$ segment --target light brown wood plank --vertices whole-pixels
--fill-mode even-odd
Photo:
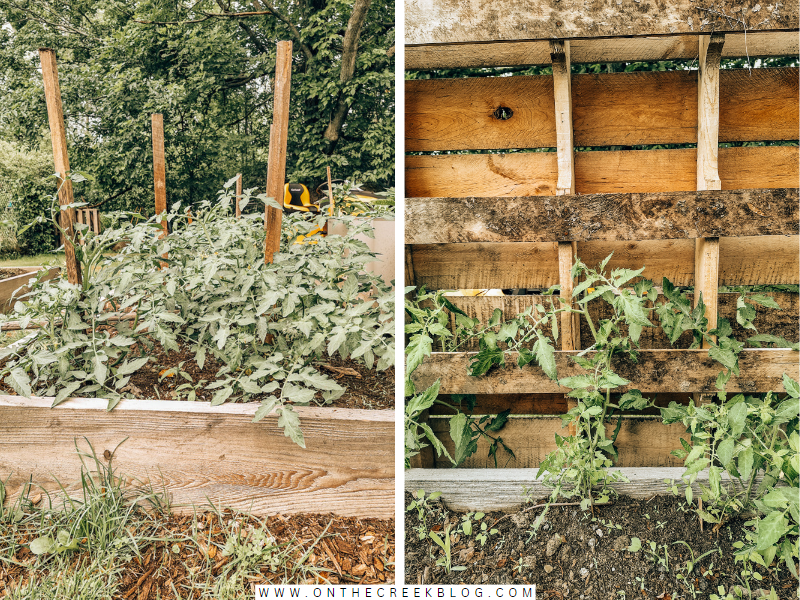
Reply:
[[[760,333],[770,333],[794,342],[800,341],[798,322],[800,315],[800,295],[791,293],[772,292],[764,294],[773,298],[779,305],[780,309],[756,307],[757,313],[754,325]],[[535,295],[524,296],[468,297],[448,297],[451,302],[470,317],[478,319],[481,324],[487,324],[495,309],[501,309],[504,320],[512,319],[534,304],[542,303],[549,309],[550,297]],[[660,327],[643,329],[639,342],[643,349],[687,349],[691,343],[691,337],[687,332],[672,345]],[[728,319],[733,329],[733,334],[736,339],[742,340],[756,333],[751,330],[745,330],[736,321],[736,302],[740,295],[736,293],[722,293],[718,295],[719,317]],[[590,315],[595,323],[603,319],[611,319],[613,309],[601,299],[589,303]],[[588,327],[581,327],[581,348],[590,347],[594,342]],[[477,351],[477,344],[468,343],[458,349],[462,351]],[[453,330],[454,324],[451,318],[450,329]],[[560,346],[560,340],[556,340],[556,346]],[[688,294],[689,298],[693,300],[693,294]],[[664,301],[661,296],[656,302]]]
[[[28,270],[28,272],[5,280],[0,280],[0,313],[5,313],[12,312],[14,303],[22,296],[30,291],[30,288],[26,285],[30,279],[37,276],[36,271]],[[61,271],[60,267],[48,268],[48,272],[41,281],[45,281],[53,279],[59,275]],[[37,271],[46,267],[35,267]]]
[[[715,34],[707,36],[700,36],[699,45],[700,51],[698,77],[698,107],[697,128],[698,132],[697,149],[697,190],[721,190],[718,166],[719,97],[720,61],[725,39],[724,34]]]
[[[550,61],[549,41],[514,41],[414,46],[406,46],[405,51],[405,64],[407,70],[422,70],[514,66],[548,65]],[[572,64],[694,59],[698,57],[698,35],[671,35],[662,37],[644,37],[570,40]],[[742,33],[727,33],[722,58],[789,56],[797,55],[800,50],[797,32],[748,32],[746,36]]]
[[[787,68],[733,69],[724,69],[720,71],[719,138],[719,142],[777,140],[797,140],[800,126],[798,95],[798,68]]]
[[[533,152],[502,154],[474,154],[406,157],[406,193],[408,197],[535,196],[542,195],[555,195],[557,176],[556,152]],[[576,191],[581,194],[695,191],[696,149],[668,150],[575,152]],[[719,173],[723,190],[765,188],[798,187],[800,155],[797,147],[744,147],[719,149]]]
[[[270,132],[269,158],[266,196],[274,198],[282,206],[286,173],[286,154],[287,150],[290,101],[292,55],[292,41],[279,41],[277,45],[276,58],[276,70],[274,82],[273,121]],[[266,230],[265,251],[265,262],[272,263],[274,253],[280,250],[282,210],[265,205],[265,226]]]
[[[500,198],[407,198],[405,212],[406,244],[436,244],[466,242],[536,242],[557,241],[669,239],[728,236],[793,235],[800,233],[800,214],[798,189],[790,188],[775,190],[755,190],[620,194],[576,195],[554,197]]]
[[[166,212],[167,208],[166,196],[165,163],[164,134],[163,115],[155,113],[151,115],[154,184],[155,206],[155,214],[162,214]],[[162,237],[168,234],[168,226],[165,218],[161,223],[163,232]]]
[[[558,170],[557,195],[575,194],[574,162],[571,78],[570,41],[552,41],[551,46],[552,67],[555,101],[555,122],[557,138],[557,149]]]
[[[483,4],[478,11],[475,4],[462,0],[405,0],[405,44],[435,44],[508,40],[534,40],[671,35],[688,35],[714,31],[723,32],[788,31],[798,28],[798,3],[794,0],[768,8],[755,0],[724,0],[712,3],[687,0],[670,0],[666,2],[651,0],[598,0],[589,6],[562,2],[558,0],[546,0],[532,4],[515,3]]]
[[[405,82],[405,123],[406,151],[458,150],[465,149],[556,147],[553,76],[525,76],[527,77],[411,80]],[[501,118],[503,109],[512,111],[509,118]]]
[[[680,446],[679,438],[685,435],[686,428],[681,424],[664,425],[660,416],[640,416],[632,417],[622,416],[623,421],[616,443],[618,454],[615,465],[619,467],[677,467],[683,462],[669,453]],[[498,450],[498,468],[537,468],[548,453],[556,449],[554,434],[569,435],[567,428],[562,428],[561,417],[532,415],[511,417],[504,428],[497,433],[515,454],[516,458]],[[494,460],[488,456],[489,443],[482,439],[478,444],[478,451],[461,464],[460,468],[494,468]],[[432,427],[452,456],[455,447],[449,434],[449,420],[445,417],[434,417],[430,421]],[[436,466],[442,469],[452,465],[445,457],[437,458]],[[612,435],[616,420],[607,425],[608,435]]]
[[[405,472],[405,488],[408,492],[423,488],[426,492],[440,491],[448,509],[462,511],[515,511],[521,508],[525,501],[524,488],[530,489],[531,498],[536,499],[546,498],[552,493],[552,488],[545,487],[530,469],[412,469]],[[628,467],[619,469],[628,481],[609,484],[620,494],[640,499],[647,499],[657,495],[672,495],[670,482],[678,482],[681,495],[684,489],[681,477],[685,470],[681,467]],[[696,498],[701,493],[700,485],[708,486],[708,474],[703,470],[692,485]],[[727,487],[742,490],[737,481],[725,478],[722,483]]]
[[[238,172],[237,176],[236,184],[235,207],[235,214],[236,218],[240,218],[241,215],[240,202],[242,195],[242,174]]]
[[[72,181],[66,177],[70,170],[65,127],[55,51],[47,48],[40,48],[39,52],[52,146],[55,169],[57,177],[59,205],[63,207],[74,203]],[[82,284],[81,266],[76,257],[74,243],[75,235],[73,225],[75,221],[75,208],[67,208],[60,211],[59,220],[66,239],[62,240],[64,247],[67,276],[71,284]]]
[[[440,393],[481,394],[514,393],[556,393],[569,391],[550,379],[536,366],[516,367],[515,354],[511,354],[506,367],[494,369],[481,378],[468,376],[467,367],[472,357],[471,353],[433,353],[415,370],[412,377],[417,389],[425,389],[437,379],[441,379]],[[722,367],[708,356],[708,350],[642,350],[636,364],[618,357],[614,362],[614,371],[632,383],[617,390],[621,392],[631,389],[638,389],[644,393],[671,392],[715,392],[716,378]],[[746,349],[739,356],[740,377],[732,377],[726,389],[731,392],[783,391],[782,373],[796,373],[798,366],[798,352],[786,349]],[[555,351],[559,379],[584,372],[568,358],[575,352]]]
[[[91,442],[100,457],[128,437],[116,452],[114,466],[130,485],[151,484],[157,491],[165,486],[175,504],[184,512],[207,503],[207,496],[213,503],[259,514],[310,512],[389,518],[394,517],[394,411],[372,411],[297,407],[307,444],[305,451],[285,437],[273,415],[258,423],[251,423],[257,405],[245,404],[216,406],[200,402],[124,400],[112,411],[107,413],[105,400],[73,399],[51,410],[52,399],[0,396],[0,478],[6,480],[11,502],[28,478],[51,492],[57,490],[56,477],[71,492],[79,490],[80,463],[74,443],[88,451],[84,436]]]
[[[478,243],[418,245],[411,246],[416,285],[425,285],[430,289],[460,289],[521,288],[546,289],[558,283],[558,268],[556,244],[552,242],[518,243]],[[720,238],[720,285],[800,284],[799,236],[762,236],[758,237]],[[613,252],[608,268],[646,268],[642,276],[659,283],[664,276],[676,285],[683,286],[694,285],[694,240],[615,241],[586,241],[579,246],[578,255],[587,264],[596,265]]]

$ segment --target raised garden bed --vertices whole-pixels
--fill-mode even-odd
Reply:
[[[32,267],[17,267],[0,270],[0,313],[9,313],[13,308],[14,302],[21,296],[31,290],[26,285],[31,277],[36,276],[39,271],[47,269],[48,273],[44,276],[43,280],[47,280],[55,278],[59,274],[61,269],[58,267],[46,267],[34,266]]]

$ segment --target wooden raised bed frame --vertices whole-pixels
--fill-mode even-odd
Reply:
[[[799,284],[798,186],[798,146],[719,147],[719,142],[798,140],[798,68],[720,69],[721,58],[795,56],[798,51],[798,1],[769,7],[758,2],[668,0],[657,5],[651,0],[603,0],[587,10],[559,0],[545,0],[535,7],[512,3],[476,9],[460,0],[406,0],[406,68],[418,70],[536,65],[552,65],[553,75],[410,80],[405,82],[405,151],[430,153],[406,157],[406,284],[434,289],[547,288],[556,284],[571,297],[570,266],[576,256],[591,267],[614,252],[607,269],[647,267],[643,275],[661,286],[661,277],[702,292],[712,328],[719,314],[736,326],[734,295],[717,294],[720,285]],[[468,353],[434,354],[413,373],[418,391],[440,377],[442,394],[479,394],[475,414],[493,414],[510,407],[512,416],[500,434],[518,458],[502,466],[527,468],[489,469],[485,443],[460,469],[441,470],[450,464],[427,448],[405,473],[405,489],[441,490],[450,507],[468,510],[510,509],[521,504],[523,484],[539,497],[550,493],[536,482],[534,469],[554,446],[554,433],[563,433],[560,417],[572,401],[535,366],[497,370],[479,379],[467,376]],[[658,393],[658,406],[713,392],[717,370],[703,350],[672,349],[661,333],[644,330],[639,364],[619,368],[644,394]],[[669,493],[663,479],[680,479],[681,463],[669,454],[685,431],[681,425],[664,426],[655,414],[625,415],[618,439],[619,463],[632,482],[617,489],[632,496]],[[784,392],[780,375],[798,376],[798,353],[788,350],[750,349],[740,356],[741,375],[728,383],[729,392]],[[641,61],[696,60],[698,71],[571,74],[571,64]],[[528,296],[450,299],[469,315],[485,322],[497,307],[507,319],[544,298]],[[758,330],[797,341],[798,296],[775,293],[780,309],[759,314]],[[561,378],[573,369],[568,355],[593,343],[570,315],[563,314],[556,357]],[[433,407],[430,426],[451,451],[447,410]],[[696,148],[653,150],[609,150],[596,147],[696,143]],[[552,151],[503,153],[507,149],[535,149]],[[452,151],[488,150],[496,152],[440,154]],[[588,310],[603,311],[595,302]]]
[[[36,276],[37,272],[48,267],[35,266],[31,267],[20,267],[28,272],[0,281],[0,313],[7,313],[13,311],[13,302],[21,296],[29,291],[29,288],[23,289],[12,298],[12,296],[17,289],[25,285],[30,278]],[[48,273],[45,277],[45,280],[53,279],[61,272],[61,267],[50,267]]]
[[[98,458],[108,465],[103,453],[115,451],[112,466],[129,486],[167,493],[176,512],[190,512],[210,503],[262,515],[281,513],[334,513],[345,516],[393,518],[395,502],[394,453],[394,411],[297,407],[307,446],[304,450],[285,437],[274,415],[252,424],[257,404],[229,404],[213,407],[205,402],[122,400],[113,411],[106,411],[106,399],[71,399],[51,409],[52,398],[0,396],[0,480],[4,480],[12,503],[29,481],[33,484],[32,496],[43,490],[56,494],[62,485],[72,495],[79,495],[81,463],[75,446],[88,453],[90,441]],[[94,469],[92,459],[85,464]]]

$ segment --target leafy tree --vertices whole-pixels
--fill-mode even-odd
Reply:
[[[292,94],[287,159],[287,178],[313,184],[322,179],[329,164],[337,176],[355,178],[381,189],[394,184],[393,4],[369,0],[330,0],[266,1],[201,0],[197,2],[62,0],[0,0],[0,98],[0,137],[30,148],[39,148],[48,131],[37,47],[56,49],[72,166],[93,175],[93,181],[76,192],[78,198],[106,209],[126,208],[151,213],[153,208],[150,114],[164,113],[168,200],[194,204],[213,195],[234,173],[242,171],[246,188],[265,185],[276,41],[293,40]]]

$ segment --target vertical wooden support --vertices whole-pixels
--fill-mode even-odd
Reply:
[[[39,51],[43,77],[45,94],[55,167],[58,178],[59,192],[59,204],[62,207],[74,204],[72,184],[67,175],[69,168],[65,127],[55,53],[53,49],[41,48]],[[59,223],[66,232],[66,237],[64,241],[65,257],[68,280],[71,284],[82,285],[81,267],[76,258],[74,242],[75,237],[73,224],[75,220],[74,208],[60,210]]]
[[[285,179],[286,153],[288,131],[291,77],[292,41],[282,41],[277,44],[276,70],[273,107],[273,126],[270,134],[267,196],[272,197],[281,204]],[[274,254],[280,250],[282,210],[267,205],[265,212],[266,239],[265,244],[265,263],[272,263]]]
[[[164,142],[163,114],[153,113],[151,117],[153,157],[154,186],[155,200],[155,211],[157,215],[165,213],[167,209],[166,204],[165,159]],[[166,219],[163,219],[161,223],[163,232],[160,237],[164,237],[168,232]]]
[[[235,209],[235,214],[236,218],[241,218],[240,200],[242,196],[242,174],[238,172],[237,177],[236,186]]]
[[[411,247],[409,244],[405,244],[405,286],[416,286],[415,277]]]

